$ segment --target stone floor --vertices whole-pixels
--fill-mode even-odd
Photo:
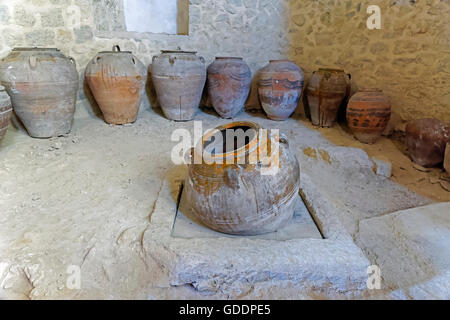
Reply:
[[[258,114],[241,113],[236,119],[255,121],[268,128],[277,128],[288,136],[290,145],[301,163],[301,195],[324,239],[315,237],[286,240],[270,239],[193,237],[189,239],[171,236],[180,186],[187,168],[171,163],[170,153],[176,142],[170,140],[173,130],[184,127],[193,133],[193,122],[176,123],[166,120],[158,111],[144,108],[135,124],[120,126],[107,125],[92,112],[87,102],[82,100],[78,104],[73,130],[66,136],[46,140],[32,139],[16,124],[10,128],[0,147],[0,298],[33,299],[86,299],[156,299],[191,298],[201,299],[250,298],[283,299],[389,298],[396,299],[427,298],[450,298],[448,253],[450,249],[449,219],[450,203],[435,204],[387,178],[375,174],[370,157],[361,149],[335,146],[316,131],[305,126],[299,118],[292,118],[284,122],[273,122]],[[380,266],[382,279],[380,290],[367,290],[367,267],[374,264]],[[201,120],[205,130],[227,122],[206,110],[197,114],[196,120]],[[77,274],[80,270],[81,287],[75,289],[72,281]]]

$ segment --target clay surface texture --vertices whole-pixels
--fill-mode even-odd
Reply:
[[[58,49],[16,48],[0,62],[0,81],[6,88],[11,98],[15,113],[20,119],[31,136],[37,138],[48,138],[58,136],[70,132],[74,115],[78,86],[78,73],[73,59],[64,56]]]
[[[147,68],[130,52],[121,52],[119,47],[115,46],[112,51],[98,53],[91,61],[86,68],[85,75],[87,81],[96,101],[103,113],[105,121],[112,124],[123,124],[135,122],[144,91],[147,77]]]

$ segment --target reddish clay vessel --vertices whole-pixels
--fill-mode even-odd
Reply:
[[[311,115],[312,124],[316,126],[327,127],[333,126],[336,122],[339,108],[346,96],[348,95],[350,87],[350,76],[345,74],[343,70],[335,69],[326,69],[322,68],[314,73],[307,86],[307,97]]]
[[[250,92],[251,78],[251,70],[242,58],[234,57],[216,57],[216,60],[207,68],[208,89],[208,93],[214,108],[219,115],[223,118],[232,118],[244,108],[244,104]]]
[[[406,147],[407,145],[409,155],[414,162],[424,167],[432,167],[440,164],[443,162],[446,145],[450,140],[450,124],[436,119],[417,119],[419,120],[414,120],[408,123],[406,127]]]
[[[5,87],[11,98],[14,111],[27,130],[30,136],[37,138],[48,138],[70,133],[73,120],[79,83],[79,76],[75,64],[75,60],[62,54],[57,48],[15,48],[2,62],[0,66],[0,81]]]
[[[389,99],[383,94],[382,90],[376,89],[364,89],[354,94],[350,99],[347,108],[346,116],[348,125],[355,137],[361,142],[371,144],[375,142],[381,135],[388,123],[391,115],[391,105]]]
[[[188,173],[185,184],[188,199],[195,215],[207,226],[214,230],[225,233],[240,235],[256,235],[275,231],[288,223],[294,214],[295,201],[297,201],[300,179],[300,173],[299,164],[293,152],[290,151],[287,139],[281,135],[270,131],[261,132],[262,128],[258,124],[250,122],[233,122],[216,128],[207,133],[201,140],[196,148],[192,148],[188,156]],[[233,137],[230,143],[226,143],[229,136]]]
[[[0,140],[3,138],[6,133],[8,127],[12,112],[12,107],[10,98],[6,91],[4,87],[0,85]]]
[[[159,55],[153,57],[151,72],[152,79],[160,105],[165,116],[169,119],[177,121],[185,121],[192,120],[199,107],[203,90],[206,80],[206,70],[203,58],[196,55],[196,52],[178,51],[171,51],[165,50]]]
[[[112,51],[106,51],[100,52],[91,60],[86,69],[85,76],[88,84],[94,97],[103,113],[106,122],[112,124],[123,124],[135,122],[144,91],[147,75],[145,66],[129,51],[120,51],[119,46],[114,46]]]
[[[271,60],[268,65],[261,70],[258,85],[258,92],[262,106],[268,117],[273,120],[286,120],[294,112],[297,107],[302,91],[304,79],[304,74],[301,68],[297,66],[294,62],[287,60]]]

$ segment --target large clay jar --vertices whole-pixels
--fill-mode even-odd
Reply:
[[[339,108],[349,91],[350,85],[350,76],[345,74],[343,70],[335,69],[326,69],[322,68],[315,72],[309,81],[307,88],[307,97],[310,110],[312,124],[316,126],[327,127],[333,126],[336,122]]]
[[[10,98],[6,91],[4,87],[0,85],[0,140],[3,138],[6,133],[8,127],[12,112],[12,107]]]
[[[208,80],[208,93],[214,108],[219,115],[224,118],[232,118],[245,107],[244,105],[250,91],[251,81],[251,70],[242,58],[230,57],[216,57],[216,60],[207,68]]]
[[[93,95],[103,113],[106,122],[112,124],[123,124],[135,122],[144,91],[147,77],[147,72],[145,66],[130,51],[120,51],[119,46],[114,46],[112,51],[99,52],[90,62],[87,66],[85,73],[85,77]]]
[[[249,122],[233,122],[216,128],[205,135],[196,147],[191,149],[188,155],[188,172],[185,184],[186,195],[192,209],[197,218],[205,225],[214,230],[225,233],[239,235],[254,235],[272,232],[286,225],[293,216],[295,203],[298,196],[300,177],[299,164],[295,156],[289,149],[288,143],[286,138],[261,129],[258,124]],[[227,141],[226,135],[233,137],[233,131],[238,138]]]
[[[262,106],[268,117],[273,120],[286,120],[294,112],[297,107],[302,91],[304,79],[304,74],[301,68],[297,66],[294,62],[287,60],[271,60],[269,64],[262,69],[261,68],[258,84],[258,92]]]
[[[446,145],[450,140],[450,124],[436,119],[417,119],[419,120],[414,120],[408,123],[406,127],[406,144],[409,155],[414,162],[424,167],[432,167],[443,163]]]
[[[179,121],[185,121],[193,119],[194,116],[199,107],[203,89],[206,81],[206,70],[203,58],[196,55],[196,52],[176,51],[161,51],[161,54],[153,57],[151,72],[152,79],[158,99],[164,114],[169,119]]]
[[[389,100],[380,89],[364,89],[354,94],[350,99],[347,108],[346,116],[348,125],[355,137],[361,142],[371,144],[375,142],[381,135],[388,123],[391,115],[391,105]]]
[[[14,111],[22,122],[30,135],[36,138],[47,138],[62,135],[70,132],[74,116],[76,99],[79,82],[79,78],[74,59],[63,55],[58,49],[50,48],[15,48],[0,64],[0,81],[6,88],[11,98]]]

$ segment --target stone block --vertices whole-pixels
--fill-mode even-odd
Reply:
[[[387,158],[383,157],[373,157],[372,160],[374,164],[373,170],[377,175],[389,178],[392,174],[392,165],[390,161]]]
[[[396,212],[382,216],[360,221],[359,227],[358,243],[365,251],[373,262],[380,267],[383,280],[383,287],[403,289],[411,292],[423,286],[435,288],[427,293],[428,298],[436,297],[450,299],[450,202],[443,202]]]
[[[89,41],[93,39],[93,34],[92,30],[90,26],[84,25],[86,26],[81,26],[80,28],[74,29],[75,39],[77,44],[83,43]]]
[[[58,8],[57,9],[53,9],[49,11],[41,13],[41,23],[43,27],[57,27],[64,26],[64,19],[62,13],[62,9]]]

